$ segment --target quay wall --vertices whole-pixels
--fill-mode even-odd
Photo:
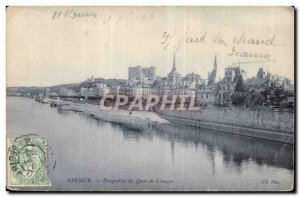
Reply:
[[[208,123],[214,123],[248,128],[255,129],[271,131],[289,134],[294,134],[294,109],[280,108],[273,109],[265,108],[261,108],[251,109],[240,107],[204,107],[197,111],[191,111],[163,110],[155,109],[157,113],[167,117],[179,118],[184,119],[191,121],[196,121],[200,122],[202,121]]]

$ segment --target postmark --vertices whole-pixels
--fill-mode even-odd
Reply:
[[[44,186],[49,186],[51,185],[50,181],[48,177],[48,168],[47,145],[47,141],[37,135],[31,134],[29,135],[24,135],[14,139],[8,139],[7,146],[8,146],[7,163],[7,183],[8,187],[22,187]]]

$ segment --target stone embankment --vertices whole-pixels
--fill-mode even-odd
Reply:
[[[239,107],[205,107],[198,111],[190,111],[162,110],[156,109],[156,112],[163,118],[175,123],[180,124],[204,128],[236,134],[247,136],[292,144],[294,141],[294,109],[274,109],[264,108],[250,109]]]

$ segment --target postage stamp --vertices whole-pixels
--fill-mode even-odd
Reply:
[[[24,135],[14,139],[8,139],[7,142],[8,151],[7,166],[7,183],[8,187],[22,187],[27,186],[31,187],[36,186],[50,186],[51,184],[48,178],[48,168],[47,145],[47,141],[36,135],[31,134],[27,135]]]

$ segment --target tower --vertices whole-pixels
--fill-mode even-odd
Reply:
[[[210,74],[208,78],[208,84],[206,85],[211,85],[215,83],[215,81],[217,70],[217,59],[215,55],[214,66],[214,68],[212,72]]]
[[[217,59],[215,55],[214,68],[214,70],[217,71]]]
[[[174,51],[173,62],[172,69],[170,73],[169,73],[167,77],[168,77],[168,82],[171,86],[175,86],[179,84],[180,80],[180,75],[181,74],[177,73],[176,68],[175,53]]]
[[[229,67],[225,68],[225,81],[228,82],[232,82],[233,78],[233,68],[232,67]]]
[[[262,67],[260,68],[259,69],[257,73],[257,78],[261,78],[261,79],[265,77],[265,73]]]
[[[175,57],[175,53],[174,51],[173,62],[172,71],[176,71],[176,66]]]

